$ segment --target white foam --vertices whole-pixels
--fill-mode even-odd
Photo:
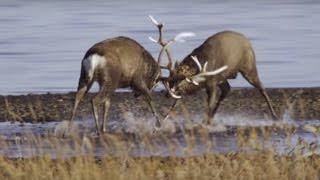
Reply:
[[[139,134],[150,133],[154,132],[156,126],[155,125],[156,120],[157,119],[153,118],[142,119],[134,117],[133,113],[129,112],[126,112],[125,115],[125,120],[122,124],[125,132],[135,133]],[[176,127],[174,122],[170,120],[164,120],[160,129],[157,130],[159,131],[169,133],[173,133],[176,131]]]
[[[73,134],[77,134],[79,133],[79,129],[78,124],[73,122],[71,127],[69,129],[69,125],[70,121],[65,120],[60,122],[55,126],[54,131],[54,135],[57,137],[68,137]]]

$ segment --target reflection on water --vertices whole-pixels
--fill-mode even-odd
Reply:
[[[259,72],[266,87],[302,87],[319,86],[318,70],[320,53],[319,49],[320,43],[320,26],[317,22],[320,18],[320,1],[302,1],[298,0],[288,1],[268,1],[267,3],[234,1],[207,1],[195,2],[190,0],[184,1],[159,1],[151,2],[142,0],[138,2],[116,1],[96,1],[92,2],[82,1],[32,1],[8,0],[0,2],[0,94],[11,94],[15,93],[56,91],[63,92],[75,90],[80,70],[80,61],[86,50],[93,44],[106,38],[121,35],[130,36],[145,46],[156,58],[159,47],[148,40],[148,36],[156,36],[156,30],[146,17],[149,13],[165,22],[166,37],[172,37],[177,33],[183,31],[193,31],[198,35],[186,43],[174,45],[171,50],[176,59],[180,59],[205,40],[209,36],[219,31],[228,29],[242,32],[251,39],[256,52]],[[233,86],[250,86],[242,80],[235,80]]]

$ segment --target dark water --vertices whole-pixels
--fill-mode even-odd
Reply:
[[[176,59],[180,59],[205,40],[209,36],[221,30],[235,30],[243,33],[250,38],[256,52],[259,72],[262,80],[267,87],[309,87],[320,86],[320,79],[318,73],[320,50],[320,26],[318,22],[320,18],[320,1],[304,0],[281,1],[276,0],[266,1],[190,1],[165,0],[159,1],[61,1],[41,1],[5,0],[0,2],[0,94],[6,94],[48,92],[63,92],[75,90],[80,69],[80,62],[86,50],[93,44],[106,38],[122,35],[134,38],[149,50],[155,58],[160,48],[148,40],[148,36],[156,36],[156,30],[147,17],[150,13],[165,23],[165,36],[169,38],[182,31],[192,31],[198,35],[185,43],[176,44],[170,49]],[[250,86],[240,78],[231,83],[235,86]]]

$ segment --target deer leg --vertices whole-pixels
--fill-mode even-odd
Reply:
[[[96,133],[99,135],[100,135],[99,126],[99,115],[98,117],[99,112],[100,102],[98,95],[96,95],[94,99],[92,101],[92,105],[94,116],[96,129]]]
[[[74,104],[73,110],[72,111],[72,115],[70,119],[69,128],[71,128],[73,121],[75,117],[78,106],[81,100],[85,95],[91,87],[92,85],[92,83],[87,84],[89,85],[85,85],[83,86],[78,88],[75,99]]]
[[[103,85],[100,89],[97,95],[93,98],[92,103],[93,110],[95,122],[96,129],[96,133],[99,135],[100,134],[99,127],[99,112],[101,104],[104,102],[107,103],[105,102],[109,101],[108,99],[109,94],[108,87],[106,85]],[[107,115],[107,112],[104,112],[104,119]],[[102,120],[105,121],[105,120],[106,119]],[[106,108],[105,109],[106,111]]]
[[[108,113],[108,112],[110,105],[110,99],[111,98],[107,97],[104,104],[104,118],[102,122],[102,126],[101,128],[102,132],[106,132],[106,124]]]
[[[274,110],[271,104],[271,101],[268,95],[265,90],[261,84],[256,84],[258,85],[254,85],[259,91],[263,96],[267,103],[273,119],[275,120],[279,120],[279,119]]]
[[[216,114],[216,112],[219,107],[221,103],[225,98],[230,91],[231,88],[229,83],[226,80],[225,82],[219,85],[220,93],[220,95],[216,105],[213,111],[213,114]]]
[[[271,104],[271,101],[262,84],[258,77],[257,73],[256,73],[253,75],[249,75],[245,73],[242,73],[242,74],[246,80],[256,88],[259,90],[259,91],[263,96],[268,105],[270,111],[273,119],[276,120],[278,120],[279,119],[274,110]]]
[[[77,91],[76,95],[73,109],[71,119],[70,117],[70,122],[72,123],[74,119],[78,105],[79,105],[79,103],[86,93],[87,89],[87,86],[85,86],[83,87]]]
[[[180,99],[175,99],[174,103],[172,104],[167,114],[164,119],[164,120],[168,118],[173,110],[174,110],[175,106],[178,104],[179,100]]]
[[[211,124],[211,122],[214,118],[215,113],[217,104],[217,96],[218,94],[217,87],[218,89],[217,85],[212,85],[214,86],[207,87],[208,101],[208,115],[206,123],[207,125]]]
[[[151,97],[151,93],[150,91],[145,84],[144,82],[143,84],[141,80],[139,83],[135,83],[135,88],[137,88],[137,90],[138,90],[144,95],[145,99],[147,102],[153,114],[156,118],[157,120],[156,125],[157,127],[161,127],[161,123],[160,119],[161,119],[159,115],[158,115],[154,105]]]
[[[160,119],[161,119],[156,110],[152,100],[150,92],[146,94],[145,93],[145,98],[147,102],[148,103],[151,110],[153,114],[156,118],[157,119],[156,124],[156,125],[158,128],[161,127],[161,123],[162,123]]]

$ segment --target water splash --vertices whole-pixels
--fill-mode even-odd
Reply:
[[[217,146],[209,151],[222,152],[234,152],[238,150],[236,135],[235,131],[227,131],[236,128],[275,127],[294,127],[298,130],[287,139],[282,135],[277,133],[273,133],[271,138],[262,140],[265,146],[269,145],[276,148],[275,150],[280,153],[286,153],[299,148],[295,145],[302,139],[309,144],[315,142],[320,143],[318,138],[318,129],[320,126],[320,120],[300,120],[296,121],[292,119],[290,110],[286,110],[281,121],[276,121],[265,119],[256,119],[248,117],[244,115],[231,116],[219,114],[215,117],[215,123],[211,125],[202,125],[202,116],[198,114],[193,114],[189,117],[174,116],[166,120],[162,123],[162,128],[157,133],[153,133],[156,119],[154,117],[138,118],[134,116],[134,114],[129,112],[125,114],[125,120],[121,121],[115,120],[108,121],[109,132],[113,137],[117,137],[118,132],[125,137],[127,133],[138,135],[136,137],[151,137],[150,141],[155,141],[157,147],[154,151],[150,152],[144,147],[139,140],[131,142],[134,150],[133,153],[137,156],[150,156],[154,155],[167,156],[171,156],[170,152],[166,144],[160,141],[163,135],[167,136],[176,141],[175,145],[178,145],[176,154],[183,154],[183,150],[187,143],[182,139],[186,135],[183,131],[203,130],[210,133],[209,137],[205,142],[214,142]],[[70,131],[68,128],[69,121],[42,123],[24,123],[22,126],[20,123],[0,122],[0,139],[10,143],[7,147],[0,149],[0,154],[13,157],[29,157],[45,153],[51,153],[55,154],[58,150],[51,147],[42,142],[41,146],[36,147],[30,143],[29,137],[25,134],[33,134],[33,137],[50,137],[57,138],[59,142],[69,142],[59,137],[72,136],[76,136],[80,143],[81,152],[84,154],[94,151],[97,156],[103,156],[108,153],[102,145],[101,147],[92,140],[99,140],[95,134],[95,126],[93,118],[83,121],[75,121]],[[205,144],[195,144],[195,149],[191,150],[193,154],[200,154],[208,151],[207,145]],[[72,148],[70,153],[72,154]]]
[[[162,133],[167,133],[171,134],[176,133],[178,129],[190,130],[198,128],[202,128],[207,130],[210,132],[225,132],[231,127],[235,128],[240,127],[277,127],[281,128],[288,127],[299,127],[303,128],[309,121],[294,121],[291,117],[292,112],[288,109],[286,109],[281,119],[282,120],[277,121],[268,119],[257,119],[251,118],[245,115],[234,115],[230,116],[226,115],[218,114],[215,117],[215,121],[210,125],[206,125],[202,124],[203,117],[199,114],[195,114],[188,118],[180,116],[171,117],[167,119],[162,122],[162,127],[158,130]],[[140,135],[153,133],[155,129],[155,125],[156,119],[153,117],[144,118],[138,117],[140,118],[135,117],[133,113],[129,112],[124,112],[124,121],[111,120],[108,124],[110,130],[113,132],[121,133],[121,132],[138,134]],[[96,131],[95,130],[94,120],[90,119],[85,121],[75,121],[72,131],[73,134],[79,134],[82,130],[82,133],[86,132],[87,133]],[[63,122],[57,123],[54,129],[54,133],[58,138],[62,134],[68,134],[67,127],[68,121],[61,121]],[[312,121],[316,125],[318,121]]]

